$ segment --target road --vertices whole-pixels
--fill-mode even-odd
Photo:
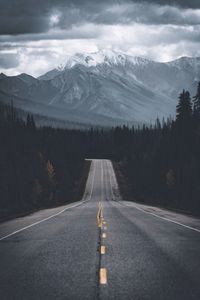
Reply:
[[[0,300],[37,300],[41,299],[90,300],[100,299],[131,300],[200,300],[200,220],[163,210],[128,202],[121,201],[114,172],[110,160],[93,160],[87,183],[84,197],[82,201],[62,207],[40,211],[28,216],[5,222],[0,225]]]

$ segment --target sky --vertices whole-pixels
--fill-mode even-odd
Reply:
[[[59,65],[64,64],[67,56],[80,52],[94,52],[106,48],[136,56],[140,56],[158,61],[168,61],[176,59],[182,56],[200,56],[200,0],[151,0],[145,1],[123,0],[12,0],[0,0],[0,71],[8,75],[15,75],[21,73],[27,73],[36,77]]]

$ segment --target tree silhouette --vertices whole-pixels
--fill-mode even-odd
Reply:
[[[185,125],[186,125],[189,120],[191,120],[192,112],[192,105],[190,95],[191,94],[187,91],[183,90],[179,97],[179,101],[177,106],[176,109],[177,114],[176,115],[176,119],[179,123],[179,121],[183,123],[184,121]]]
[[[193,109],[194,117],[198,119],[199,121],[200,117],[200,83],[199,81],[196,94],[193,98]]]
[[[55,174],[55,171],[52,163],[48,160],[47,163],[46,167],[49,180],[52,182],[53,182]]]

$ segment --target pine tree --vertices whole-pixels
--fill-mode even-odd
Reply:
[[[28,113],[27,118],[26,124],[29,129],[35,130],[36,128],[35,122],[33,116],[29,114]]]
[[[26,122],[27,126],[30,126],[30,114],[28,114],[27,117]]]
[[[192,113],[192,105],[190,95],[191,94],[187,91],[183,90],[179,97],[179,102],[176,108],[176,113],[177,111],[176,117],[176,121],[184,122],[186,125],[190,119],[191,121]]]
[[[195,118],[200,119],[200,83],[199,81],[196,94],[193,98],[193,113]]]
[[[171,169],[167,172],[166,177],[166,181],[167,185],[171,188],[175,186],[176,182],[176,179],[175,174],[173,169]]]

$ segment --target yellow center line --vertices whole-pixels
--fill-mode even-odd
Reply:
[[[107,284],[107,269],[105,268],[100,268],[100,284],[104,285]]]
[[[97,214],[97,221],[98,227],[102,228],[100,227],[102,227],[103,220],[102,222],[103,216],[103,206],[101,202],[99,202],[99,208]]]
[[[106,252],[106,247],[105,246],[101,246],[101,254],[105,254]]]
[[[106,236],[106,233],[103,233],[102,235],[102,239],[103,237],[105,240]]]
[[[98,204],[99,209],[98,207],[97,218],[97,224],[99,225],[100,211],[100,201]]]

